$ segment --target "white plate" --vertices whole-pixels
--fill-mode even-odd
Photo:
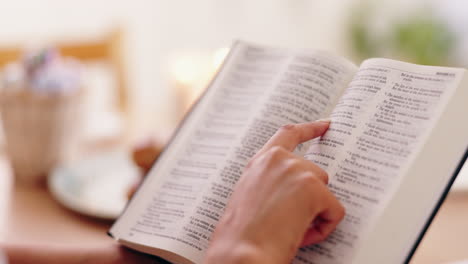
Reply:
[[[127,202],[127,194],[130,186],[136,182],[140,173],[138,168],[132,161],[129,153],[122,151],[113,151],[92,156],[72,164],[66,165],[55,169],[49,178],[48,183],[49,189],[53,196],[62,204],[66,207],[81,214],[104,219],[116,219],[121,213]]]

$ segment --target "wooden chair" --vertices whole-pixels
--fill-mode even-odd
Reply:
[[[92,41],[77,43],[56,43],[54,46],[59,50],[62,55],[76,58],[84,62],[103,61],[109,62],[115,73],[116,79],[118,107],[119,111],[126,116],[128,112],[128,99],[127,80],[125,72],[122,54],[122,46],[123,32],[120,30],[115,30],[102,38]],[[23,51],[20,44],[19,46],[5,47],[0,47],[0,69],[8,63],[19,59]]]
[[[115,96],[115,110],[122,122],[120,131],[116,139],[113,135],[109,138],[93,139],[88,143],[93,145],[103,145],[114,144],[126,139],[129,135],[129,105],[128,98],[127,79],[123,55],[123,41],[124,33],[119,29],[110,32],[98,38],[88,41],[74,42],[52,43],[53,46],[59,50],[61,55],[68,57],[72,57],[77,59],[84,63],[104,62],[109,66],[116,85],[112,88],[116,90],[113,96]],[[6,46],[2,47],[0,43],[0,71],[6,64],[20,59],[24,51],[21,45]],[[3,138],[2,131],[0,131],[0,152],[3,147]]]

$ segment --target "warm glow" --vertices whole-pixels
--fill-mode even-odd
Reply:
[[[224,48],[220,48],[215,51],[213,55],[212,62],[213,70],[217,71],[219,67],[220,67],[228,53],[229,53],[229,48],[225,47]]]
[[[229,52],[229,48],[220,48],[212,52],[198,52],[194,51],[188,52],[180,52],[171,59],[170,71],[172,79],[181,102],[181,111],[185,112],[188,108],[204,90],[218,69],[222,64],[225,58]]]
[[[175,80],[181,84],[190,85],[199,80],[200,77],[203,73],[203,67],[201,67],[199,58],[193,55],[193,56],[188,55],[186,56],[182,56],[175,58],[172,64],[171,72]]]

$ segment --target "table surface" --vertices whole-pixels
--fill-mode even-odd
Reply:
[[[49,194],[46,189],[16,186],[10,191],[9,207],[4,237],[7,242],[18,243],[57,243],[71,245],[89,245],[115,242],[105,234],[112,223],[89,218],[79,215],[59,205]],[[468,192],[454,192],[449,194],[418,249],[411,263],[416,264],[439,264],[468,259]],[[9,176],[1,173],[3,182],[0,186],[7,186]]]

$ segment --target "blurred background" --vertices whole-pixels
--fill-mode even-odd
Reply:
[[[7,65],[15,61],[25,64],[25,56],[33,50],[48,48],[39,55],[41,63],[58,52],[65,57],[74,57],[79,65],[80,80],[76,84],[83,91],[68,96],[80,98],[80,118],[62,117],[80,121],[80,145],[92,149],[109,149],[108,146],[123,144],[141,157],[156,155],[194,99],[200,94],[224,58],[233,40],[240,39],[268,45],[292,48],[327,50],[335,54],[342,55],[359,64],[363,59],[371,57],[388,57],[423,64],[468,67],[468,2],[463,0],[390,0],[386,1],[358,0],[242,0],[230,1],[208,0],[189,1],[171,0],[99,0],[66,1],[62,0],[31,1],[27,0],[0,0],[0,74],[5,79],[15,79],[18,74]],[[84,209],[56,193],[52,200],[46,192],[29,189],[10,188],[12,180],[8,180],[12,170],[6,157],[5,134],[0,128],[0,154],[4,157],[0,165],[0,176],[4,182],[0,185],[6,198],[0,208],[0,227],[7,226],[0,236],[8,240],[20,242],[26,238],[40,241],[43,235],[23,219],[34,209],[25,204],[40,200],[44,205],[37,207],[51,214],[51,223],[65,219],[72,223],[73,227],[64,227],[64,233],[82,230],[83,241],[99,240],[108,223],[96,222],[78,215],[70,215],[64,208],[51,204],[57,199],[73,210],[99,218],[112,218],[112,214],[103,216],[89,208]],[[86,167],[85,173],[97,170],[97,164],[111,164],[117,160],[129,160],[116,153],[113,147],[111,153],[71,167],[73,171]],[[428,253],[432,260],[444,261],[459,257],[468,257],[457,251],[445,258],[438,258]],[[70,180],[61,181],[58,175],[56,183],[49,183],[49,187],[71,185]],[[66,236],[53,238],[55,242],[73,241]],[[67,167],[54,172],[59,175],[68,174]],[[53,171],[64,164],[55,163],[47,169]],[[135,180],[123,177],[123,186]],[[67,68],[68,63],[59,63],[58,68]],[[70,76],[64,73],[65,82],[69,82]],[[103,196],[89,202],[94,205]],[[28,63],[34,66],[36,56]],[[128,164],[129,174],[135,173]],[[8,213],[14,207],[16,213]],[[455,221],[453,215],[447,221]]]
[[[178,116],[175,104],[177,78],[185,78],[195,86],[206,77],[200,68],[208,68],[210,57],[223,48],[228,48],[234,39],[242,39],[271,45],[295,48],[322,49],[351,58],[358,64],[362,58],[373,56],[391,57],[428,64],[468,65],[468,29],[467,2],[462,0],[361,1],[357,0],[335,0],[331,1],[291,0],[222,1],[204,0],[194,2],[178,1],[148,1],[144,0],[126,1],[94,1],[86,0],[77,2],[53,0],[35,1],[3,1],[0,13],[0,47],[25,47],[63,43],[77,44],[103,39],[114,32],[121,34],[121,53],[127,91],[128,109],[132,131],[138,135],[152,132],[161,128],[174,126]],[[109,74],[106,70],[93,68],[92,78]]]

